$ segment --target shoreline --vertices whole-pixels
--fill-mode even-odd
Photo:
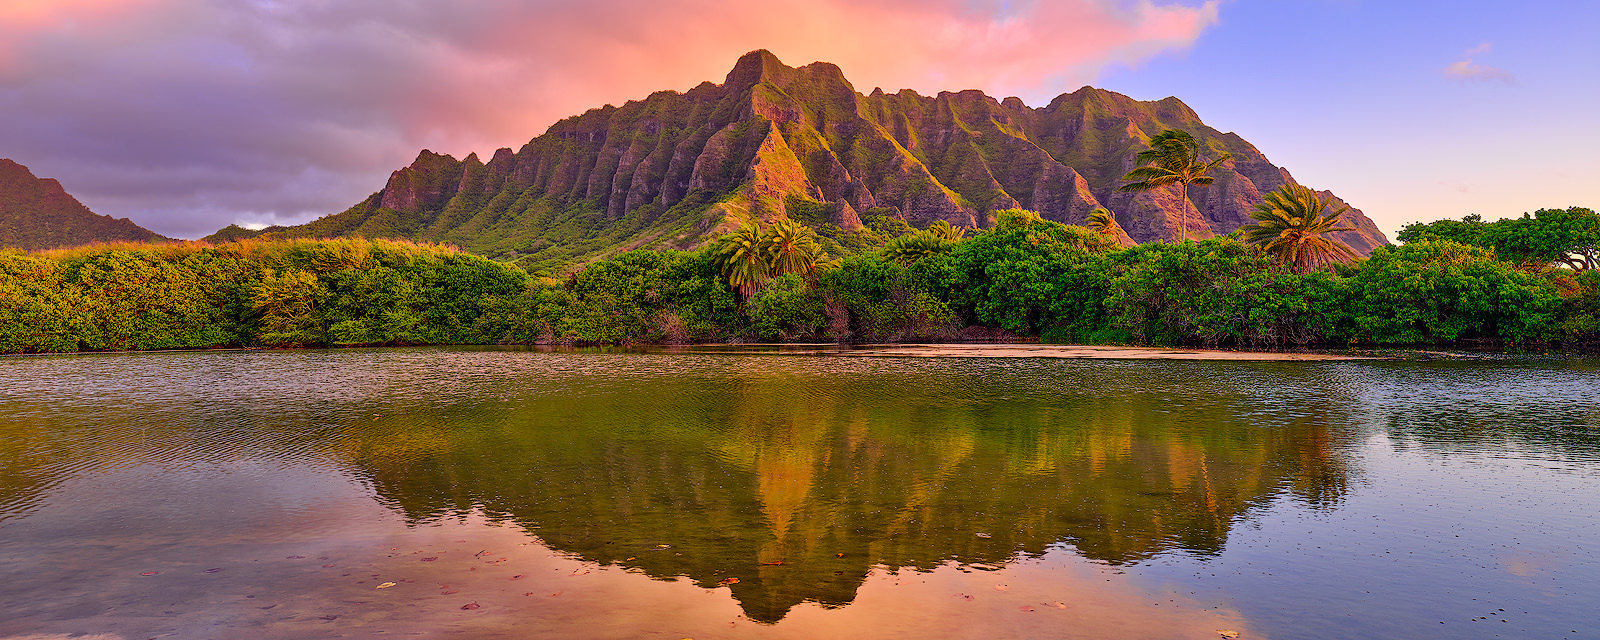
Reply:
[[[1180,348],[1042,344],[1036,343],[908,343],[904,344],[831,345],[686,345],[684,350],[730,351],[740,347],[775,346],[790,347],[780,352],[784,355],[831,355],[847,357],[959,358],[1013,358],[1164,360],[1302,361],[1385,360],[1389,357],[1307,352],[1238,351]]]
[[[1472,360],[1495,356],[1467,347],[1435,345],[1376,347],[1352,347],[1348,349],[1260,351],[1177,347],[1053,344],[1030,342],[995,343],[981,342],[955,343],[714,343],[672,344],[653,343],[576,345],[572,344],[489,344],[357,345],[314,347],[234,347],[22,353],[0,354],[0,359],[95,355],[214,352],[334,351],[349,349],[461,348],[528,350],[546,352],[571,352],[593,349],[604,352],[677,353],[910,358],[1012,358],[1228,361],[1295,362],[1426,359]],[[1591,349],[1555,348],[1558,353],[1593,358]]]

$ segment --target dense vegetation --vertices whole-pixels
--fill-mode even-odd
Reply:
[[[594,262],[562,279],[535,279],[518,268],[441,246],[355,239],[232,242],[223,244],[105,245],[40,253],[0,252],[0,353],[247,346],[440,344],[447,343],[675,343],[709,341],[887,341],[1038,338],[1049,341],[1275,347],[1321,344],[1424,344],[1474,340],[1501,342],[1591,342],[1600,336],[1600,272],[1592,267],[1597,218],[1588,209],[1542,210],[1533,216],[1488,224],[1475,218],[1407,227],[1404,246],[1380,248],[1354,262],[1305,261],[1306,238],[1285,243],[1284,210],[1296,207],[1287,189],[1276,204],[1265,203],[1256,224],[1230,236],[1177,244],[1153,243],[1121,249],[1114,233],[1053,222],[1021,209],[999,212],[994,228],[968,235],[945,224],[918,230],[883,223],[870,233],[884,244],[850,251],[866,237],[817,236],[811,228],[791,221],[745,229],[695,252],[637,251]],[[1503,230],[1531,229],[1532,239]]]
[[[488,301],[518,295],[528,278],[521,270],[447,248],[392,241],[342,240],[324,241],[240,242],[211,247],[192,244],[112,244],[38,253],[0,252],[0,353],[256,346],[471,343],[488,340],[474,327]]]

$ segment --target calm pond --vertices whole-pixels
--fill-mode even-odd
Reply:
[[[1600,638],[1600,359],[1525,356],[1423,361],[1246,362],[860,357],[705,352],[420,348],[416,349],[125,354],[0,358],[0,638],[214,638],[441,637],[482,638],[1194,638],[1476,638]]]

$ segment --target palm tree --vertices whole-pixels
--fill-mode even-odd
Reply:
[[[1125,233],[1110,211],[1103,207],[1097,207],[1091,211],[1086,220],[1086,226],[1097,233],[1116,239]]]
[[[826,257],[811,228],[787,218],[775,222],[765,235],[765,244],[772,276],[778,276],[794,273],[809,275]]]
[[[1142,192],[1161,188],[1173,184],[1181,185],[1180,195],[1183,212],[1180,220],[1182,241],[1187,241],[1188,187],[1192,184],[1204,186],[1214,182],[1214,178],[1206,174],[1225,161],[1231,159],[1231,153],[1224,152],[1216,159],[1208,163],[1199,161],[1200,145],[1189,133],[1181,130],[1167,130],[1149,139],[1150,148],[1137,154],[1138,167],[1125,175],[1122,179],[1135,181],[1119,188],[1120,192]]]
[[[927,229],[891,240],[881,249],[885,258],[903,265],[908,265],[928,256],[947,252],[955,244],[934,233],[930,233]]]
[[[1246,241],[1261,247],[1297,272],[1303,272],[1335,262],[1341,262],[1356,259],[1356,253],[1341,241],[1323,235],[1335,231],[1353,230],[1355,227],[1336,227],[1342,215],[1351,209],[1347,205],[1330,214],[1323,214],[1332,202],[1332,197],[1324,198],[1311,189],[1297,184],[1285,184],[1277,190],[1266,194],[1263,201],[1249,215],[1259,222],[1241,228]]]
[[[730,285],[739,290],[742,296],[747,300],[756,293],[769,277],[771,269],[768,247],[768,237],[758,222],[752,225],[745,225],[735,232],[719,239],[713,249],[713,259],[723,276],[727,278]]]
[[[952,243],[961,241],[964,237],[966,227],[953,227],[948,221],[942,220],[938,220],[928,227],[925,231],[937,237]]]

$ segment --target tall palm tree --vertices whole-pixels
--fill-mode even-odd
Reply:
[[[1324,198],[1311,189],[1297,184],[1285,184],[1277,190],[1266,194],[1263,201],[1249,215],[1259,222],[1241,227],[1246,241],[1258,245],[1297,272],[1303,272],[1332,263],[1356,259],[1356,253],[1341,241],[1324,235],[1333,231],[1353,230],[1355,227],[1338,227],[1341,218],[1351,207],[1345,206],[1329,214],[1323,213],[1332,203],[1332,197]]]
[[[728,278],[729,284],[740,291],[741,295],[747,300],[757,292],[770,276],[771,268],[768,246],[768,237],[758,222],[751,225],[742,226],[737,232],[720,237],[713,249],[713,259],[724,277]]]
[[[1126,174],[1122,179],[1135,181],[1118,188],[1122,192],[1140,192],[1154,190],[1174,184],[1180,185],[1180,195],[1183,211],[1180,223],[1182,240],[1187,241],[1188,188],[1191,184],[1204,186],[1214,183],[1214,177],[1206,175],[1213,169],[1232,157],[1227,151],[1209,163],[1200,161],[1200,144],[1193,136],[1183,130],[1167,130],[1149,139],[1150,148],[1137,154],[1138,167]]]

